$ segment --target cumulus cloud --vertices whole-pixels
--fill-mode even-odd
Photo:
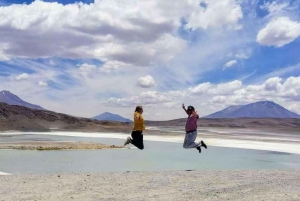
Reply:
[[[108,62],[104,63],[100,69],[100,72],[103,73],[110,73],[114,72],[120,68],[126,67],[127,66],[126,63],[121,62],[117,61],[106,61]]]
[[[211,94],[216,94],[220,95],[221,94],[223,95],[230,94],[236,90],[241,88],[242,86],[242,82],[238,80],[236,80],[231,82],[219,84],[215,86],[208,90],[208,93]]]
[[[202,83],[200,84],[195,87],[191,87],[187,90],[192,94],[203,94],[207,92],[211,87],[211,83],[207,82],[206,83]]]
[[[45,87],[49,86],[48,85],[47,83],[43,81],[39,81],[38,84],[38,86]]]
[[[172,91],[166,92],[162,92],[152,91],[142,92],[141,94],[127,98],[111,98],[105,102],[106,105],[124,107],[131,107],[138,104],[150,106],[164,105],[168,107],[171,107],[175,105],[179,105],[183,99],[188,98],[196,98],[200,96],[206,96],[208,97],[214,95],[228,95],[233,94],[234,91],[242,87],[242,82],[237,80],[231,82],[219,84],[203,83],[198,85],[194,87],[191,87],[185,90]]]
[[[225,96],[217,96],[213,97],[211,101],[214,103],[224,103],[226,101],[227,97]]]
[[[156,85],[156,83],[153,77],[149,75],[142,77],[139,78],[137,82],[138,86],[142,87],[143,88],[148,88],[152,87]]]
[[[24,73],[22,74],[21,74],[15,77],[15,78],[17,81],[26,80],[29,78],[29,75],[25,73]]]
[[[202,109],[207,110],[212,107],[213,111],[222,109],[230,105],[238,105],[250,103],[263,100],[272,100],[280,104],[283,103],[283,106],[289,106],[284,103],[291,103],[295,104],[299,100],[300,88],[300,76],[298,77],[289,77],[288,79],[284,80],[278,77],[269,78],[263,84],[249,85],[243,85],[241,81],[237,80],[230,82],[218,84],[207,83],[203,83],[193,87],[187,88],[186,90],[167,92],[148,91],[140,93],[139,95],[126,98],[111,98],[104,103],[107,105],[117,107],[133,107],[138,104],[147,106],[148,107],[166,107],[164,106],[178,107],[184,100],[190,103],[191,102],[196,103],[193,105],[199,106],[201,102]],[[295,112],[296,108],[297,107],[293,107]]]
[[[271,78],[266,81],[264,85],[264,89],[267,91],[273,91],[277,92],[282,87],[281,83],[282,79],[278,77],[273,77],[275,78]]]
[[[165,103],[172,102],[172,98],[167,96],[167,94],[162,93],[155,91],[146,91],[148,92],[143,92],[138,95],[139,96],[134,96],[130,98],[111,98],[104,102],[105,105],[123,107],[133,107],[137,105],[151,106]]]
[[[288,106],[287,109],[289,109],[289,110],[298,114],[300,114],[300,105],[298,104],[292,104]]]
[[[199,1],[190,1],[190,4],[195,4],[193,5],[196,9],[188,16],[188,22],[186,26],[188,28],[194,29],[199,28],[207,29],[209,27],[221,26],[226,25],[236,25],[238,21],[238,20],[243,18],[243,15],[241,7],[237,3],[235,0],[229,0],[217,1],[210,0],[206,1],[202,1],[205,3],[205,6],[196,6],[199,5]]]
[[[176,55],[185,45],[184,41],[174,36],[173,32],[176,28],[172,18],[168,18],[159,12],[151,12],[157,10],[156,5],[149,1],[142,4],[134,0],[127,1],[125,5],[123,1],[96,0],[93,4],[87,4],[79,3],[64,5],[54,2],[45,2],[37,0],[30,4],[14,5],[0,8],[0,28],[2,31],[0,40],[3,45],[0,49],[0,55],[10,57],[35,58],[60,56],[66,58],[92,58],[99,59],[105,62],[109,60],[118,61],[139,66],[146,66],[151,65],[151,62],[162,62]],[[151,13],[151,16],[146,13]]]
[[[182,18],[187,21],[186,28],[196,29],[201,28],[229,26],[237,24],[242,17],[242,11],[240,5],[234,0],[225,0],[221,1],[207,0],[205,9],[199,5],[201,1],[184,1],[178,0],[170,2],[163,2],[159,0],[146,0],[142,2],[135,0],[124,1],[120,0],[96,0],[91,4],[77,3],[65,5],[54,2],[46,2],[37,0],[28,5],[15,4],[8,6],[0,7],[0,22],[1,36],[0,59],[4,59],[16,57],[25,58],[61,57],[74,59],[79,58],[91,58],[98,59],[104,62],[119,62],[136,66],[148,66],[169,61],[182,51],[188,43],[175,34],[178,28],[182,26]],[[104,73],[108,68],[103,68]]]
[[[279,17],[275,19],[274,19],[270,22],[262,29],[259,32],[256,39],[259,44],[267,46],[272,46],[281,47],[292,42],[297,38],[300,36],[300,23],[295,21],[290,20],[288,17]]]
[[[224,69],[228,68],[236,64],[237,64],[237,60],[232,60],[230,61],[229,61],[224,65]]]
[[[241,59],[247,59],[250,57],[244,53],[239,53],[235,55],[236,58]]]
[[[79,66],[79,68],[82,72],[86,72],[87,73],[92,71],[96,69],[97,67],[95,65],[87,64],[83,64]]]

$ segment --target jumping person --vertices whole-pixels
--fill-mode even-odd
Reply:
[[[138,148],[142,150],[144,149],[143,138],[143,133],[142,133],[145,128],[144,119],[142,115],[143,111],[143,110],[142,106],[137,106],[134,113],[134,125],[133,130],[131,134],[131,137],[133,138],[128,137],[124,143],[124,146],[131,143],[132,144]]]
[[[188,106],[188,108],[186,109],[184,104],[182,104],[182,108],[184,109],[188,116],[187,121],[185,127],[186,135],[184,140],[183,147],[187,149],[190,148],[196,148],[201,154],[201,146],[203,146],[206,150],[207,148],[206,144],[202,141],[201,141],[198,143],[195,142],[195,141],[197,137],[197,121],[199,117],[193,106]]]

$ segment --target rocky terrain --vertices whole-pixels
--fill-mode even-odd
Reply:
[[[85,118],[80,118],[64,114],[43,110],[32,109],[22,106],[13,105],[9,105],[5,103],[0,103],[0,131],[9,131],[13,130],[24,131],[45,131],[58,130],[65,131],[69,130],[76,131],[86,131],[103,132],[107,131],[124,132],[129,132],[132,126],[127,123],[105,121],[101,121]]]

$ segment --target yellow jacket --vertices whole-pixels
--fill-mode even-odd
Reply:
[[[133,130],[136,131],[141,131],[145,130],[144,118],[143,117],[140,113],[136,112],[134,114],[134,125]]]

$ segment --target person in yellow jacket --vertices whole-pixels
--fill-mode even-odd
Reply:
[[[134,125],[133,130],[131,134],[131,137],[133,138],[128,137],[124,143],[124,147],[125,146],[131,143],[132,144],[138,148],[142,150],[144,149],[143,138],[143,132],[145,129],[144,119],[142,115],[143,111],[143,110],[142,106],[137,106],[134,113]]]

